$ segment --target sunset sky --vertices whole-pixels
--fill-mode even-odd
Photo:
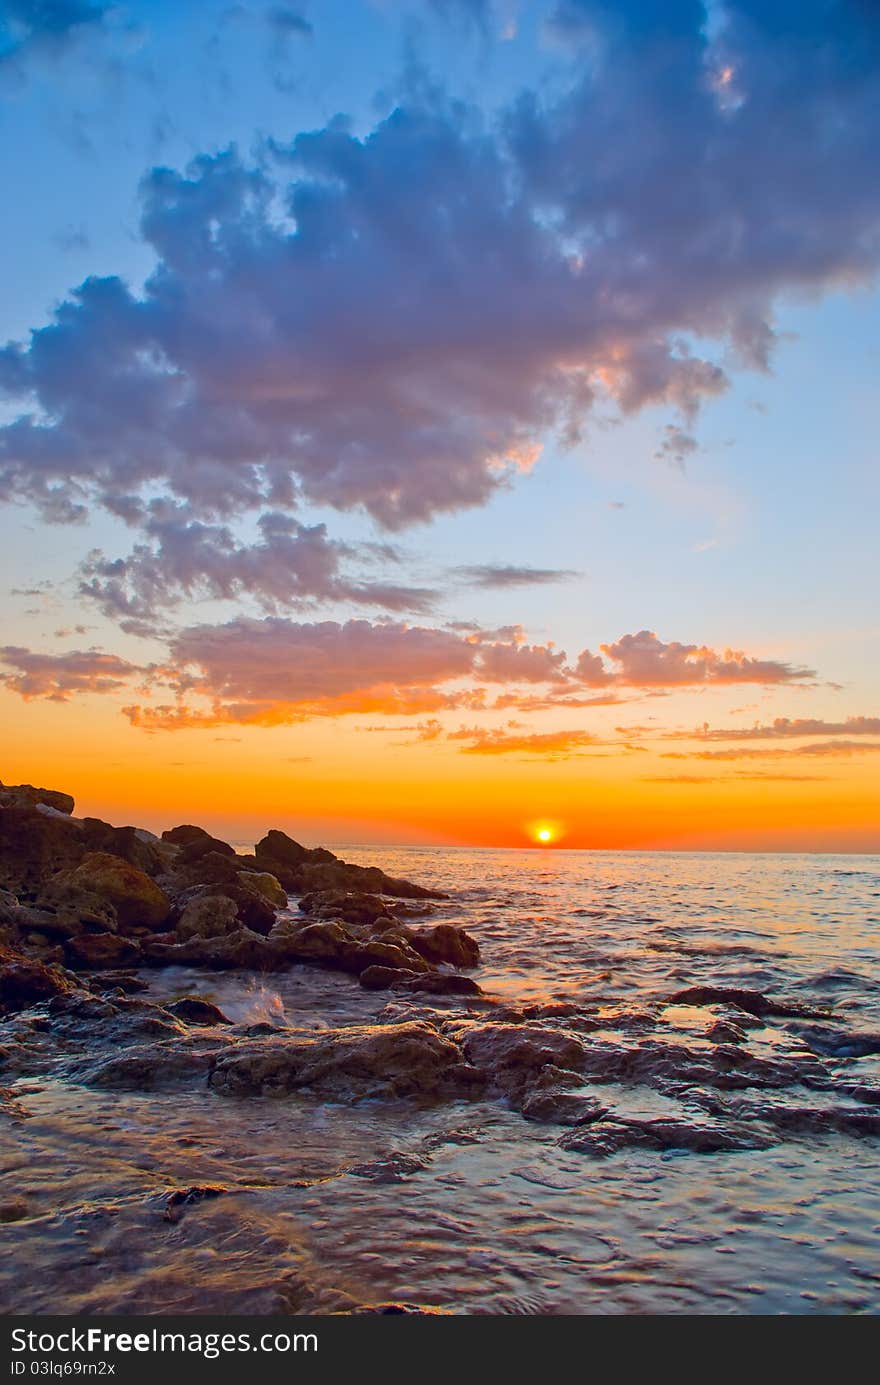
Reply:
[[[877,536],[880,213],[880,7],[854,0],[311,0],[311,4],[167,0],[0,0],[0,252],[0,497],[3,501],[2,779],[70,790],[81,812],[159,829],[192,820],[244,841],[275,825],[312,842],[529,845],[543,826],[558,847],[880,851],[880,685]]]

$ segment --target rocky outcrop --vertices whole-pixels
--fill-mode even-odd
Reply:
[[[76,865],[86,851],[80,824],[63,814],[42,812],[38,806],[0,807],[0,885],[18,895],[33,896],[45,880],[60,869]]]
[[[10,786],[0,784],[0,807],[31,807],[43,805],[65,815],[72,815],[76,800],[70,795],[60,791],[35,787],[29,784]]]
[[[86,855],[76,867],[53,877],[51,885],[56,895],[69,888],[75,891],[84,891],[110,903],[115,910],[119,929],[123,931],[137,930],[152,931],[162,927],[168,919],[172,908],[171,901],[162,889],[144,872],[118,856],[104,852],[94,852]]]
[[[242,1044],[221,1056],[210,1075],[211,1089],[227,1096],[283,1096],[300,1089],[337,1099],[358,1099],[382,1096],[432,1095],[469,1090],[482,1083],[482,1077],[463,1058],[459,1048],[429,1024],[414,1022],[394,1026],[358,1027]]]
[[[425,888],[411,882],[388,876],[377,867],[364,867],[346,863],[324,848],[306,848],[282,832],[272,829],[255,847],[256,858],[262,868],[275,876],[286,890],[301,895],[316,891],[360,892],[409,899],[441,899],[447,897],[441,892]]]

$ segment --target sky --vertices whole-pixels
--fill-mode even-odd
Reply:
[[[862,0],[316,0],[310,3],[0,0],[0,258],[0,517],[4,562],[0,648],[0,778],[72,791],[79,811],[156,829],[195,820],[238,842],[278,825],[305,842],[523,846],[632,849],[880,852],[880,681],[877,561],[880,208],[880,10]]]

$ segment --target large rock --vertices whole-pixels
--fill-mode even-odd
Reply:
[[[171,901],[153,880],[141,870],[117,856],[101,851],[87,854],[76,867],[55,877],[52,883],[53,889],[61,890],[68,885],[80,891],[84,890],[110,902],[115,908],[120,928],[125,931],[134,928],[153,930],[163,927],[171,912]]]
[[[8,947],[0,945],[0,1015],[10,1014],[57,995],[66,994],[75,988],[76,982],[59,967],[45,964],[23,956]]]
[[[85,934],[67,940],[64,945],[64,952],[69,965],[75,969],[90,969],[99,970],[130,966],[138,963],[141,958],[140,948],[133,940],[109,933]]]
[[[264,898],[272,905],[278,908],[287,908],[288,898],[287,894],[276,877],[267,872],[243,870],[238,874],[238,882],[244,888],[255,892]]]
[[[323,862],[332,863],[338,860],[334,854],[323,848],[310,849],[303,846],[280,830],[272,829],[256,844],[255,851],[258,860],[271,860],[293,868],[308,864],[315,864]]]
[[[195,862],[212,853],[216,853],[222,856],[234,857],[236,853],[231,845],[217,838],[205,833],[179,846],[179,861],[183,864],[189,864]]]
[[[209,1082],[214,1091],[231,1096],[280,1096],[302,1089],[336,1099],[354,1099],[384,1096],[429,1095],[471,1088],[481,1079],[463,1060],[459,1049],[429,1024],[414,1022],[394,1025],[345,1028],[306,1035],[301,1033],[275,1040],[245,1042],[220,1055]]]
[[[39,919],[35,918],[31,926],[55,936],[69,937],[84,932],[116,932],[118,928],[118,916],[115,906],[110,900],[71,882],[66,871],[51,878],[40,891],[35,902],[36,910],[43,911]]]
[[[183,942],[196,938],[209,938],[225,936],[239,927],[239,917],[236,903],[227,897],[220,895],[206,895],[189,902],[184,909],[175,930],[178,939]]]
[[[173,855],[172,851],[146,830],[131,826],[116,827],[97,818],[85,817],[82,821],[82,836],[86,852],[103,852],[118,856],[147,875],[154,876],[166,869]]]
[[[42,804],[66,815],[72,814],[75,804],[74,798],[70,795],[60,791],[35,787],[29,784],[10,786],[0,784],[0,807],[31,807]]]
[[[44,880],[59,870],[77,864],[85,850],[80,823],[60,814],[40,812],[39,807],[0,807],[0,885],[18,895],[35,892]]]
[[[209,836],[205,829],[191,824],[183,824],[162,832],[161,839],[165,842],[176,845],[183,845]]]
[[[364,867],[346,863],[324,848],[307,849],[281,831],[272,829],[256,844],[255,851],[262,868],[272,873],[289,892],[303,895],[313,891],[365,892],[398,898],[439,899],[446,897],[443,893],[388,876],[377,867]]]
[[[409,941],[412,948],[423,957],[429,961],[437,963],[448,963],[459,968],[472,968],[477,966],[480,960],[480,949],[475,939],[458,926],[441,923],[429,928],[409,931]]]
[[[323,919],[337,919],[347,923],[362,924],[372,924],[378,919],[386,919],[390,922],[394,921],[385,902],[379,895],[362,892],[341,890],[310,891],[299,900],[299,909],[313,917]]]
[[[143,945],[144,960],[149,966],[198,966],[216,970],[242,969],[259,970],[276,970],[286,965],[285,957],[263,936],[247,928],[240,927],[234,931],[221,937],[203,938],[194,937],[182,943],[170,943],[157,939],[147,939]]]

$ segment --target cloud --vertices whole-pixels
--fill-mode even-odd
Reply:
[[[832,722],[820,719],[779,717],[767,725],[757,725],[747,728],[711,728],[706,724],[695,733],[704,740],[766,740],[785,739],[817,735],[830,736],[850,736],[867,735],[880,737],[880,717],[866,716],[851,716],[842,721]]]
[[[0,71],[11,68],[20,70],[25,60],[35,56],[57,57],[101,27],[113,6],[105,4],[89,3],[85,0],[4,0],[0,7]]]
[[[79,594],[96,603],[101,611],[131,633],[145,633],[184,599],[201,598],[228,600],[249,595],[267,609],[308,606],[323,601],[345,601],[397,611],[425,612],[433,606],[437,594],[429,589],[403,586],[385,581],[356,580],[342,575],[343,560],[372,556],[369,551],[328,539],[326,525],[305,526],[279,512],[266,512],[258,518],[259,540],[251,544],[238,542],[228,526],[205,523],[193,518],[187,506],[154,500],[144,515],[142,526],[147,542],[137,544],[128,558],[108,559],[99,549],[90,554],[81,568]]]
[[[596,738],[582,730],[558,731],[542,733],[511,732],[499,729],[471,728],[463,727],[447,734],[447,740],[468,742],[461,747],[463,753],[480,755],[519,754],[537,755],[553,759],[568,758],[574,753],[597,744]]]
[[[15,672],[0,675],[0,683],[26,700],[41,698],[57,702],[65,702],[75,693],[110,693],[127,686],[133,677],[144,672],[142,668],[114,655],[95,650],[75,651],[54,655],[37,653],[21,646],[0,646],[0,661]]]
[[[730,761],[750,759],[774,759],[808,757],[812,756],[849,758],[854,755],[880,752],[880,742],[861,742],[853,740],[833,740],[822,742],[817,742],[794,748],[730,748],[714,750],[671,752],[664,752],[662,758],[671,759],[691,759],[713,761]]]
[[[356,135],[344,117],[257,150],[251,163],[232,150],[198,156],[185,172],[154,167],[143,180],[141,228],[157,266],[140,293],[113,277],[90,277],[71,291],[49,324],[0,353],[0,385],[19,413],[0,430],[0,489],[8,498],[31,498],[57,520],[152,489],[189,503],[200,520],[211,523],[256,508],[289,511],[298,497],[343,509],[362,507],[389,529],[484,502],[552,436],[574,444],[596,401],[611,398],[624,414],[655,404],[677,411],[681,451],[700,403],[727,387],[716,354],[764,369],[774,349],[773,304],[796,290],[820,291],[872,277],[880,260],[880,199],[876,177],[878,24],[870,4],[731,0],[710,32],[697,0],[652,4],[565,0],[553,22],[573,43],[570,74],[551,93],[527,91],[491,119],[423,84],[373,129]],[[72,1],[26,10],[58,16],[62,34],[104,11]],[[589,62],[577,47],[588,36]]]
[[[579,679],[588,686],[603,686],[614,683],[645,688],[748,683],[764,684],[795,683],[815,679],[815,671],[775,660],[759,659],[728,648],[721,653],[704,646],[674,642],[664,643],[653,631],[643,630],[637,633],[625,635],[613,644],[600,645],[601,653],[616,667],[609,670],[601,658],[588,650],[581,652],[576,666]]]
[[[553,569],[535,568],[524,565],[504,564],[482,564],[455,568],[453,572],[459,575],[470,585],[480,588],[504,588],[550,584],[574,579],[583,575],[579,572],[569,569]]]
[[[265,21],[278,39],[283,41],[292,37],[311,37],[314,31],[312,25],[299,10],[287,5],[277,4],[269,7],[265,13]]]

